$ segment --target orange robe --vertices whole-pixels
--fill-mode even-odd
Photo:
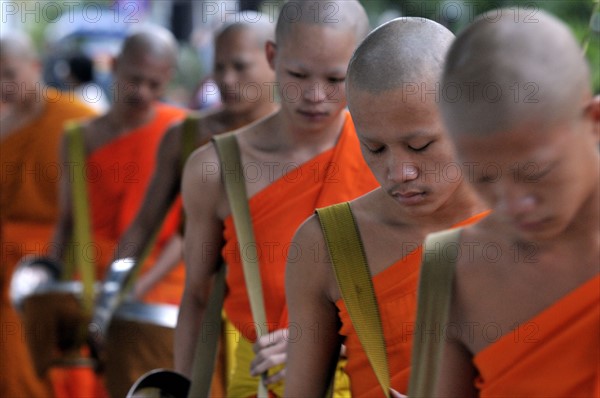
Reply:
[[[600,275],[597,275],[516,329],[506,334],[477,354],[474,358],[474,363],[480,374],[475,385],[480,391],[480,397],[542,397],[546,398],[559,397],[600,397]]]
[[[104,278],[116,244],[135,217],[142,203],[154,170],[157,151],[162,138],[170,125],[183,119],[186,111],[164,104],[156,104],[155,117],[144,125],[114,140],[91,153],[86,160],[86,174],[87,178],[94,246],[88,253],[93,253],[93,259],[97,267],[97,280]],[[145,302],[179,304],[183,290],[184,266],[178,266],[157,284],[145,297]],[[142,267],[142,274],[151,266],[164,245],[178,230],[181,209],[179,201],[177,206],[173,207],[169,213],[157,238],[155,248]]]
[[[252,197],[249,201],[250,210],[259,258],[265,308],[269,332],[287,326],[279,322],[285,308],[285,292],[284,275],[288,254],[293,258],[293,248],[290,243],[296,230],[317,208],[353,199],[377,187],[377,182],[364,162],[351,118],[348,114],[337,145],[332,149],[295,168]],[[228,266],[227,279],[228,292],[225,300],[224,307],[229,319],[247,340],[255,341],[256,336],[244,279],[238,242],[231,215],[224,222],[224,234],[225,244],[221,253]]]
[[[260,325],[270,332],[287,326],[285,294],[284,272],[288,254],[292,260],[295,248],[290,246],[294,233],[303,221],[313,214],[316,208],[350,200],[376,188],[378,184],[363,159],[350,115],[348,114],[336,146],[294,169],[290,166],[290,170],[286,174],[252,197],[249,201],[250,210],[259,258],[265,309],[268,325]],[[222,251],[222,256],[228,265],[227,280],[228,291],[225,299],[224,308],[228,318],[247,340],[255,341],[256,335],[242,269],[240,251],[231,216],[224,221],[224,234],[225,244]]]
[[[42,98],[47,101],[44,111],[38,118],[2,140],[0,152],[1,171],[0,190],[0,241],[1,245],[0,280],[0,325],[1,329],[0,350],[0,397],[48,397],[52,394],[48,383],[39,379],[36,375],[25,343],[27,337],[20,319],[11,306],[8,296],[8,286],[17,261],[23,256],[29,254],[44,255],[48,253],[55,223],[58,217],[58,185],[60,178],[69,171],[62,169],[59,157],[59,150],[64,124],[68,120],[94,116],[94,111],[63,93],[48,88]]]
[[[373,277],[372,280],[381,318],[387,356],[391,387],[400,393],[406,393],[408,389],[413,332],[416,315],[418,282],[422,256],[422,246],[420,246],[406,256]],[[346,371],[350,378],[350,386],[353,397],[359,398],[384,397],[383,392],[354,328],[343,299],[336,301],[342,325],[339,333],[345,337],[347,360]],[[484,212],[455,225],[457,227],[477,222],[489,213]]]

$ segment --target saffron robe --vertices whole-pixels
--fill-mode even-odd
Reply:
[[[345,122],[335,147],[317,156],[296,168],[291,167],[287,173],[250,199],[249,204],[259,259],[265,310],[268,325],[258,325],[270,332],[287,326],[284,274],[288,255],[293,262],[294,250],[290,243],[297,228],[318,208],[353,199],[376,188],[378,184],[363,159],[350,115],[347,113]],[[231,216],[224,221],[224,246],[221,254],[228,266],[227,281],[228,290],[224,304],[226,315],[245,340],[240,341],[239,352],[248,352],[245,343],[256,341],[256,334],[243,274],[239,246]],[[235,369],[228,391],[228,396],[251,396],[256,394],[257,379],[249,378],[249,365],[252,355],[240,355],[235,358],[239,376]]]
[[[158,103],[155,107],[155,116],[149,122],[93,151],[86,159],[86,174],[91,217],[92,235],[94,248],[88,251],[97,267],[97,280],[104,278],[116,244],[135,217],[141,205],[155,167],[156,156],[161,139],[170,125],[182,119],[185,115],[184,110],[167,105]],[[145,297],[145,302],[179,304],[183,290],[184,268],[180,265],[162,279]],[[145,272],[151,266],[165,244],[178,230],[180,219],[181,205],[179,201],[168,214],[156,240],[156,244],[149,258],[144,262],[141,272]]]
[[[93,117],[95,112],[80,102],[51,88],[47,88],[41,98],[46,102],[44,110],[38,118],[2,139],[0,147],[1,176],[0,183],[0,240],[2,253],[0,263],[0,321],[2,337],[0,341],[0,397],[47,397],[52,395],[49,382],[37,378],[26,344],[26,333],[20,318],[11,305],[8,295],[8,289],[15,265],[23,255],[46,255],[50,249],[54,225],[58,218],[58,183],[67,172],[62,168],[59,156],[59,150],[65,121]]]
[[[371,278],[381,318],[390,376],[390,384],[392,388],[401,393],[406,393],[408,389],[412,348],[412,344],[417,305],[417,291],[422,255],[422,245],[403,258]],[[383,392],[354,328],[344,301],[341,299],[336,302],[342,324],[340,334],[345,337],[346,353],[348,359],[346,370],[350,378],[350,386],[353,397],[384,397]],[[487,211],[471,217],[453,226],[458,227],[474,223],[480,220],[489,213]]]
[[[480,391],[480,397],[545,397],[600,397],[600,273],[525,323],[500,338],[485,348],[474,357],[474,363],[480,373],[475,385]]]

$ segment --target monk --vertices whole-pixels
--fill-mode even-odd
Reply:
[[[455,36],[445,28],[429,19],[403,18],[386,23],[372,32],[357,49],[349,65],[347,84],[348,106],[353,118],[364,158],[380,185],[376,190],[348,202],[360,239],[372,282],[381,320],[391,386],[396,391],[406,393],[410,368],[412,335],[402,325],[415,318],[417,284],[424,237],[430,232],[477,221],[483,216],[482,206],[467,182],[455,174],[450,178],[442,173],[454,165],[454,149],[442,125],[435,94],[445,54]],[[372,397],[385,396],[354,327],[331,265],[331,257],[318,216],[313,216],[300,227],[293,240],[300,255],[287,261],[286,290],[291,324],[304,332],[319,324],[319,338],[308,332],[289,340],[286,397],[324,396],[328,388],[332,365],[337,357],[341,341],[345,342],[352,397]],[[432,90],[426,95],[422,90],[426,87]],[[309,248],[318,248],[316,254]]]
[[[102,280],[116,244],[135,216],[141,204],[154,169],[155,155],[162,138],[169,127],[182,120],[185,115],[184,110],[158,102],[174,72],[177,58],[177,44],[171,33],[161,28],[155,27],[135,32],[126,39],[114,66],[116,89],[113,107],[105,114],[82,125],[82,131],[86,155],[86,172],[87,192],[90,205],[90,218],[93,242],[97,255],[91,259],[96,266],[96,278]],[[71,183],[66,179],[62,187],[61,216],[55,232],[55,258],[61,259],[73,228],[73,205],[70,195]],[[129,386],[143,373],[153,367],[143,369],[132,369],[133,375],[122,372],[116,376],[112,373],[107,373],[107,386],[112,397],[124,396]],[[177,230],[178,213],[173,211],[157,237],[156,251],[160,251]],[[169,350],[168,343],[156,340],[153,344],[153,351]],[[163,293],[157,285],[156,292],[159,301],[163,300]],[[108,357],[107,369],[112,371],[111,362],[119,360]],[[130,377],[126,382],[115,381],[113,377]],[[66,163],[67,143],[66,139],[62,148]],[[133,341],[123,341],[123,344],[133,345]]]
[[[274,26],[265,15],[246,11],[232,19],[236,22],[226,23],[215,35],[215,55],[214,78],[222,95],[223,107],[188,117],[194,128],[191,150],[206,144],[213,135],[236,129],[268,115],[279,108],[268,88],[273,85],[274,74],[269,67],[264,51],[266,41],[273,40]],[[180,192],[181,177],[185,160],[186,150],[183,137],[185,124],[178,124],[169,129],[162,139],[157,156],[157,166],[152,178],[142,206],[133,222],[121,238],[117,247],[116,258],[134,257],[139,259],[142,250]],[[135,297],[141,298],[170,270],[169,263],[162,263],[166,267],[154,266],[140,278],[135,287]],[[183,278],[178,293],[180,297],[183,290]],[[179,297],[175,303],[179,303]]]
[[[182,188],[186,221],[184,257],[187,269],[185,286],[176,333],[175,357],[177,370],[188,376],[191,372],[195,341],[205,309],[212,278],[218,269],[221,254],[228,267],[227,286],[224,308],[228,318],[242,335],[236,353],[236,367],[232,374],[227,396],[244,397],[257,395],[258,377],[251,377],[250,362],[254,359],[252,374],[256,375],[282,362],[279,353],[271,354],[267,348],[269,341],[282,336],[287,325],[284,286],[284,270],[286,256],[294,230],[315,208],[354,198],[374,188],[377,184],[361,157],[351,118],[344,109],[346,105],[344,83],[348,61],[357,44],[369,31],[366,13],[358,1],[288,2],[282,8],[276,27],[275,42],[269,42],[266,47],[267,58],[276,75],[282,108],[276,113],[235,133],[240,149],[253,227],[258,248],[265,309],[268,325],[257,325],[270,333],[254,347],[258,354],[254,356],[252,344],[257,339],[242,271],[240,250],[220,172],[219,158],[212,143],[202,147],[191,156],[185,167]],[[264,379],[272,393],[281,396],[283,371]],[[335,22],[328,21],[326,9],[329,5],[336,8]],[[284,339],[280,338],[277,342],[285,353]]]
[[[115,258],[139,258],[152,235],[173,203],[178,199],[184,162],[191,151],[207,143],[213,135],[236,129],[268,115],[279,108],[268,88],[273,86],[274,74],[267,62],[264,50],[266,42],[274,38],[274,25],[266,15],[246,11],[235,16],[233,22],[224,24],[215,35],[215,53],[214,78],[222,95],[222,107],[188,116],[188,120],[169,129],[162,139],[157,156],[157,165],[141,208],[133,222],[119,241]],[[170,291],[162,295],[161,299],[171,304],[179,304],[184,286],[184,267],[181,261],[171,261],[182,258],[182,237],[174,236],[165,247],[162,255],[148,271],[141,275],[134,285],[134,296],[139,300],[157,299],[145,296],[158,282],[168,277]],[[220,352],[212,393],[215,397],[224,395],[227,363],[225,354],[234,348],[235,338],[230,332],[225,346]],[[186,147],[185,130],[189,125],[193,126],[191,145]],[[219,391],[217,384],[222,386]]]
[[[2,255],[0,267],[0,324],[2,328],[2,338],[0,344],[0,397],[47,397],[53,394],[47,379],[40,379],[35,373],[26,344],[27,336],[20,319],[10,303],[8,296],[8,287],[17,261],[25,255],[41,255],[47,253],[54,225],[58,217],[58,183],[65,170],[61,169],[58,154],[64,123],[68,120],[90,117],[96,115],[90,108],[62,93],[45,85],[41,76],[41,63],[29,38],[23,34],[5,34],[0,40],[0,79],[1,83],[0,134],[2,178],[0,184],[0,239]]]
[[[545,12],[536,14],[534,23],[510,13],[509,9],[500,9],[480,17],[460,34],[449,52],[443,74],[443,87],[463,87],[469,83],[474,89],[470,94],[458,97],[442,97],[441,106],[444,121],[456,146],[459,158],[464,165],[470,165],[472,182],[480,195],[495,211],[479,224],[465,228],[460,234],[461,254],[457,260],[449,322],[463,327],[462,332],[446,336],[438,393],[441,397],[593,397],[599,395],[600,276],[599,177],[600,98],[592,96],[589,70],[580,47],[565,24]]]

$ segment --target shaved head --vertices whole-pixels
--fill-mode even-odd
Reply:
[[[300,24],[308,24],[348,31],[355,35],[357,44],[369,33],[370,29],[368,17],[362,5],[356,0],[328,0],[314,1],[289,1],[284,4],[279,15],[276,27],[276,43],[282,43],[294,29],[294,27]]]
[[[507,9],[500,9],[480,17],[459,35],[449,52],[443,75],[442,113],[451,133],[459,132],[475,134],[485,134],[501,131],[506,131],[519,124],[535,121],[550,125],[556,122],[569,120],[580,112],[584,101],[591,96],[589,69],[581,49],[573,35],[564,23],[544,12],[536,13],[536,21],[515,20],[515,14]]]
[[[347,84],[349,91],[355,89],[375,94],[400,88],[409,83],[420,85],[424,82],[429,89],[434,89],[439,80],[443,66],[445,55],[453,40],[454,36],[448,29],[433,21],[422,18],[398,18],[379,27],[369,34],[355,52],[349,64]]]
[[[170,62],[173,67],[177,65],[178,49],[177,42],[172,33],[163,27],[156,26],[144,27],[128,36],[124,43],[118,59],[126,59],[131,58],[135,59],[144,56],[149,56],[155,58],[164,59]]]
[[[38,60],[38,55],[29,36],[22,32],[12,32],[7,34],[3,34],[0,38],[0,58],[14,58],[26,61]]]
[[[234,18],[233,17],[234,22],[227,22],[218,29],[215,35],[215,40],[218,40],[222,37],[230,33],[245,30],[254,33],[256,40],[256,45],[263,49],[266,42],[275,40],[275,24],[268,15],[253,11],[247,10],[242,13],[236,14]]]

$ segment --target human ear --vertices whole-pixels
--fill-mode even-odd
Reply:
[[[275,59],[277,52],[277,45],[272,41],[267,41],[265,45],[265,48],[267,60],[271,69],[275,71]]]
[[[584,111],[585,114],[585,118],[590,120],[593,125],[593,131],[594,137],[597,143],[600,143],[600,95],[597,95],[591,99],[587,105]]]

